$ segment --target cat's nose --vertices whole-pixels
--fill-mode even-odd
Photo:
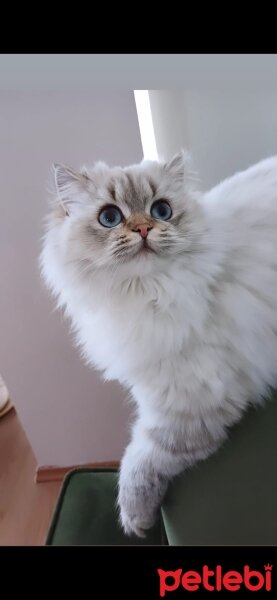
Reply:
[[[138,225],[132,230],[139,233],[143,239],[146,239],[148,235],[149,231],[154,227],[144,224],[140,225]]]

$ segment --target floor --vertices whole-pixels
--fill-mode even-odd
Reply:
[[[36,464],[35,457],[20,423],[19,419],[14,409],[0,419],[0,545],[43,545],[50,520],[60,487],[60,482],[51,482],[35,484],[34,479]]]

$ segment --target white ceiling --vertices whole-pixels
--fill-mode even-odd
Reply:
[[[0,89],[37,89],[92,88],[96,86],[127,87],[131,89],[167,89],[171,88],[190,89],[212,89],[220,87],[228,88],[252,86],[264,89],[277,89],[277,55],[273,54],[90,54],[1,54],[0,59]]]

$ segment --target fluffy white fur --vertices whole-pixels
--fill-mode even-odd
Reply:
[[[214,452],[226,437],[226,428],[238,421],[249,403],[258,403],[276,383],[277,371],[277,157],[270,158],[226,180],[204,195],[198,192],[187,156],[183,152],[168,163],[145,162],[123,169],[111,169],[101,163],[76,173],[65,167],[56,166],[57,200],[49,217],[41,259],[42,274],[46,283],[70,318],[83,355],[90,364],[102,371],[106,379],[117,379],[130,390],[137,406],[137,417],[130,442],[122,460],[119,483],[119,505],[121,522],[126,532],[140,535],[153,524],[170,478],[190,465]],[[153,253],[137,254],[142,238],[127,225],[137,213],[148,219],[151,203],[158,198],[167,198],[177,219],[175,226],[168,221],[155,224],[148,237]],[[126,254],[116,255],[121,225],[114,231],[106,230],[96,221],[100,207],[111,202],[110,191],[111,181],[117,202],[126,218],[125,233],[128,239]]]

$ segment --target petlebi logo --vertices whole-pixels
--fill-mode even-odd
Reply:
[[[224,571],[221,565],[217,565],[213,570],[205,564],[199,571],[178,569],[174,571],[165,571],[161,569],[157,570],[159,577],[159,586],[160,598],[181,588],[185,592],[191,592],[203,589],[208,591],[215,592],[226,590],[235,592],[244,589],[255,592],[261,590],[270,592],[272,588],[272,571],[273,565],[268,563],[264,566],[262,570],[257,570],[246,564],[240,571],[234,570]]]

